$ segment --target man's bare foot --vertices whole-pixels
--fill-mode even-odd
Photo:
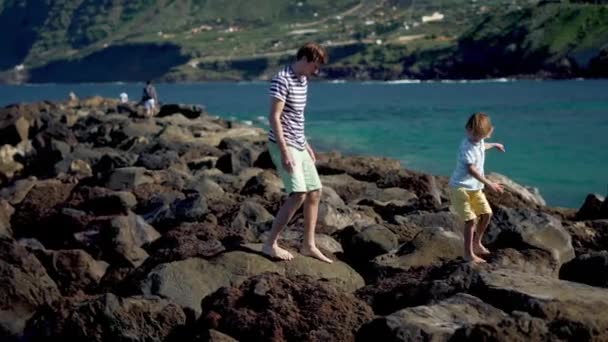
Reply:
[[[476,244],[474,248],[475,248],[475,252],[479,255],[483,257],[489,256],[491,253],[487,248],[480,243],[478,244]]]
[[[288,251],[282,248],[275,244],[274,245],[270,245],[264,244],[262,248],[262,252],[272,258],[288,261],[293,259],[294,258],[292,254]]]
[[[486,263],[486,260],[483,259],[474,254],[473,255],[467,256],[465,256],[465,260],[466,260],[475,264]]]
[[[322,254],[322,252],[316,247],[302,247],[300,251],[301,254],[315,258],[328,263],[333,263],[333,261]]]

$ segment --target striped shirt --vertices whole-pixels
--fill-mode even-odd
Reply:
[[[275,75],[271,82],[270,91],[270,96],[279,100],[283,101],[285,105],[280,117],[280,121],[284,137],[286,144],[300,150],[305,150],[306,142],[304,131],[304,110],[306,105],[307,95],[307,80],[304,76],[298,77],[293,70],[291,66],[288,65]],[[268,136],[269,140],[276,143],[275,135],[271,127]]]

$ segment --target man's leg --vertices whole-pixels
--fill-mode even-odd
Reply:
[[[292,193],[280,208],[273,222],[270,234],[264,244],[262,251],[269,256],[283,260],[289,260],[293,259],[293,255],[286,250],[278,246],[278,238],[280,233],[289,222],[295,213],[300,207],[306,198],[306,194],[298,192],[299,193]]]
[[[304,202],[304,239],[301,254],[313,257],[325,262],[332,263],[332,260],[323,255],[320,250],[316,247],[315,238],[315,231],[317,220],[318,210],[321,194],[321,190],[314,190],[306,194],[306,198]]]

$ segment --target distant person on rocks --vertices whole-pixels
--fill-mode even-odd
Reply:
[[[142,102],[145,107],[147,116],[153,116],[155,112],[158,105],[158,98],[156,90],[152,83],[152,81],[148,80],[143,90],[142,98]]]
[[[495,148],[500,151],[505,152],[504,146],[499,143],[486,143],[485,140],[491,136],[494,130],[488,115],[484,113],[476,113],[471,115],[466,124],[466,136],[462,141],[459,148],[456,167],[449,181],[451,202],[454,210],[464,221],[464,251],[466,259],[475,263],[482,263],[486,261],[481,257],[488,257],[491,253],[482,243],[482,237],[488,226],[492,213],[491,208],[482,190],[486,186],[491,190],[499,193],[503,193],[503,186],[485,178],[484,173],[485,150]]]
[[[68,95],[69,96],[69,100],[70,102],[74,102],[78,101],[78,97],[76,95],[73,91],[70,91]]]
[[[293,260],[293,255],[278,245],[279,234],[289,222],[297,210],[304,204],[304,235],[303,244],[300,253],[329,263],[333,261],[328,258],[316,247],[315,238],[315,231],[322,186],[315,165],[316,158],[315,153],[307,141],[304,132],[304,111],[307,99],[307,78],[318,73],[320,66],[327,62],[327,56],[325,51],[321,46],[314,43],[309,43],[298,49],[295,62],[286,66],[274,76],[271,82],[270,91],[270,107],[269,120],[271,128],[269,132],[269,150],[272,159],[284,184],[285,191],[290,195],[279,210],[273,223],[269,236],[263,245],[263,253],[277,259],[286,260]]]
[[[126,92],[122,92],[119,96],[120,100],[120,103],[124,104],[128,103],[129,99],[128,101],[128,94]]]

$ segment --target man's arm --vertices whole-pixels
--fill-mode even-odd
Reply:
[[[489,180],[482,175],[481,174],[474,164],[468,164],[468,170],[469,174],[479,181],[487,186],[493,191],[501,193],[503,192],[503,187],[500,183],[495,183]]]
[[[314,163],[315,161],[316,163],[316,154],[311,145],[307,142],[306,143],[306,149],[310,156]]]
[[[275,97],[271,97],[269,120],[270,125],[274,133],[274,136],[281,153],[283,165],[287,171],[292,172],[293,170],[293,161],[291,155],[288,150],[286,142],[284,138],[282,127],[280,122],[280,118],[284,108],[285,102]]]

